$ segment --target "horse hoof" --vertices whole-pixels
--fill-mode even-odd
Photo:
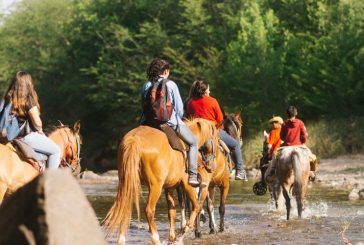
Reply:
[[[219,229],[219,232],[224,232],[224,227],[223,227]]]
[[[174,242],[176,241],[176,236],[169,236],[169,241],[173,243]]]
[[[201,232],[196,230],[195,233],[195,237],[197,238],[201,238],[202,236]]]
[[[211,229],[209,233],[210,234],[217,234],[217,231],[215,229]]]
[[[183,230],[182,234],[184,234],[188,232],[189,232],[190,229],[187,225]]]

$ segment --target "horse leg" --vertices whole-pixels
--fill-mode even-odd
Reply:
[[[201,187],[199,193],[198,199],[199,197],[199,204],[202,208],[204,202],[206,199],[207,193],[208,195],[207,187]],[[196,218],[195,225],[196,223],[195,235],[196,237],[201,238],[200,222],[201,212],[200,210]]]
[[[180,185],[175,189],[177,190],[177,194],[179,203],[181,210],[181,231],[183,231],[183,229],[186,225],[186,201],[185,194],[184,190],[183,190],[181,185]]]
[[[291,210],[290,198],[289,193],[285,187],[286,186],[282,186],[283,194],[286,201],[285,204],[286,204],[287,214],[287,220],[289,220],[290,216],[290,208]]]
[[[192,229],[197,215],[200,211],[200,206],[197,198],[196,197],[196,192],[195,188],[194,188],[187,183],[187,180],[183,182],[184,188],[192,204],[192,210],[190,214],[190,218],[184,230],[184,232],[186,232],[191,229]]]
[[[225,209],[225,205],[228,193],[229,187],[229,182],[227,182],[228,184],[221,187],[220,188],[220,205],[219,209],[220,219],[220,227],[219,231],[222,232],[224,231],[224,221]]]
[[[4,183],[0,183],[0,206],[4,198],[7,191],[7,184]]]
[[[156,245],[160,245],[159,235],[158,233],[156,224],[154,219],[155,215],[156,204],[160,197],[162,189],[162,188],[161,184],[156,186],[152,186],[148,189],[150,189],[145,209],[146,216],[149,226],[149,230],[151,233],[152,243]]]
[[[209,216],[209,220],[210,234],[216,234],[217,232],[216,224],[214,214],[214,199],[215,189],[216,188],[212,187],[210,188],[209,189],[209,193],[207,201],[208,205],[208,209],[207,209]]]
[[[165,193],[168,206],[168,214],[170,225],[169,241],[175,241],[176,237],[175,232],[175,225],[176,211],[175,202],[173,196],[173,194],[171,190],[165,190]]]

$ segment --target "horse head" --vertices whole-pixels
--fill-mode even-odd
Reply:
[[[242,130],[243,122],[241,116],[241,112],[237,112],[239,113],[230,113],[225,115],[223,123],[224,127],[224,128],[228,134],[229,134],[233,137],[241,140],[242,136]]]
[[[80,162],[81,161],[80,154],[80,150],[82,143],[82,139],[80,133],[80,121],[77,121],[72,128],[64,125],[60,122],[60,126],[57,127],[47,136],[60,146],[61,152],[61,161],[60,166],[65,167],[69,167],[74,175],[78,175],[81,169]]]

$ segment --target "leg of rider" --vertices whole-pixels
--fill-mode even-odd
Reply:
[[[58,168],[58,167],[60,163],[60,150],[59,146],[47,137],[44,135],[36,132],[32,132],[20,140],[29,145],[36,151],[45,154],[49,156],[48,159],[47,164],[48,168],[54,169]]]
[[[197,160],[198,148],[197,141],[195,137],[191,131],[186,125],[182,125],[180,124],[177,129],[176,131],[178,135],[182,140],[188,144],[190,148],[188,153],[189,167],[189,183],[192,184],[198,184],[197,177]]]
[[[244,163],[242,157],[240,146],[240,142],[231,136],[224,130],[220,130],[219,132],[219,136],[231,150],[232,152],[232,156],[233,160],[236,165],[236,175],[240,177],[241,176],[243,177],[240,179],[246,179],[245,172],[243,171],[243,167]]]

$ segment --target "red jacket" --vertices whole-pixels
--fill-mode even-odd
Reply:
[[[215,122],[215,124],[218,124],[223,121],[223,115],[219,105],[216,99],[212,97],[206,96],[204,96],[201,98],[194,99],[190,101],[189,102],[186,109],[187,115],[188,116],[196,117],[205,119],[210,120]]]
[[[289,146],[296,145],[300,145],[305,143],[307,139],[308,135],[305,127],[303,122],[300,120],[295,118],[293,119],[287,119],[282,127],[282,129],[280,135],[281,139],[284,141],[284,145]]]

